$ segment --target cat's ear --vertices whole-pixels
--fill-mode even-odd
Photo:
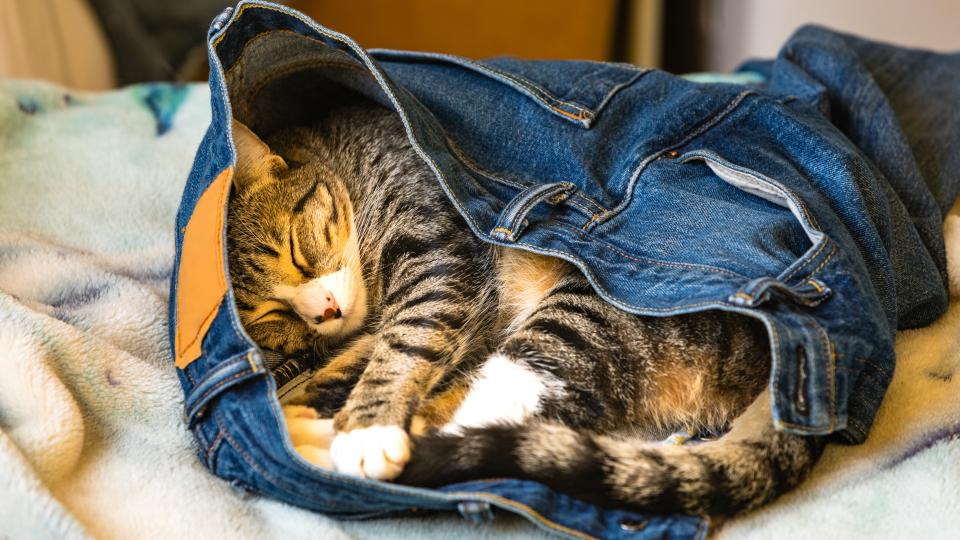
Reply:
[[[273,179],[277,173],[287,169],[285,161],[279,156],[272,153],[270,149],[261,139],[242,123],[234,119],[232,123],[233,139],[236,147],[237,157],[236,169],[233,178],[235,188],[240,191],[261,181]]]

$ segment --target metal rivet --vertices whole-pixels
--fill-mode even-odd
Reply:
[[[646,527],[647,522],[644,520],[632,520],[629,519],[621,521],[620,526],[621,530],[627,531],[634,532],[642,530]]]
[[[666,151],[665,157],[669,158],[670,159],[674,159],[680,156],[679,152],[675,150],[671,150],[667,152]]]

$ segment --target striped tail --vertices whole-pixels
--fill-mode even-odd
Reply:
[[[397,482],[430,487],[483,478],[510,477],[531,479],[582,500],[602,506],[622,506],[645,512],[731,515],[752,509],[772,500],[798,484],[815,464],[825,446],[823,437],[793,435],[775,431],[769,419],[769,398],[760,397],[734,423],[730,432],[718,440],[689,446],[678,446],[578,432],[563,425],[541,422],[518,426],[495,426],[467,429],[457,435],[437,433],[416,439],[412,459]]]

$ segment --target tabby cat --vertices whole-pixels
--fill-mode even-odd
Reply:
[[[290,355],[306,352],[328,358],[285,411],[292,443],[305,460],[352,475],[429,486],[491,476],[531,478],[590,502],[649,511],[731,514],[763,504],[798,483],[817,460],[823,447],[822,438],[790,436],[773,430],[769,413],[769,349],[765,327],[753,318],[720,311],[665,317],[640,317],[618,310],[600,298],[580,272],[564,261],[486,244],[472,234],[425,163],[411,147],[397,114],[371,105],[334,109],[312,126],[284,129],[272,135],[269,147],[238,121],[232,127],[239,157],[229,215],[228,254],[237,307],[247,332],[260,346]],[[729,430],[720,440],[683,446],[649,442],[677,429],[709,434]]]

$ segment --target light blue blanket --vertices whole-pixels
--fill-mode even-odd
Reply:
[[[182,400],[166,338],[166,309],[173,248],[173,218],[195,149],[209,121],[209,96],[205,86],[142,85],[104,94],[84,94],[41,83],[0,81],[0,416],[0,538],[416,538],[530,537],[543,535],[525,522],[500,514],[491,526],[482,529],[453,516],[346,524],[273,501],[244,495],[208,473],[195,457],[194,443],[181,422]],[[808,537],[830,533],[837,537],[915,536],[946,537],[960,529],[960,384],[960,306],[956,300],[946,316],[930,328],[903,333],[898,339],[899,367],[870,439],[860,447],[831,447],[808,483],[763,511],[725,524],[720,537]],[[955,297],[960,266],[960,217],[950,217],[947,228]]]

